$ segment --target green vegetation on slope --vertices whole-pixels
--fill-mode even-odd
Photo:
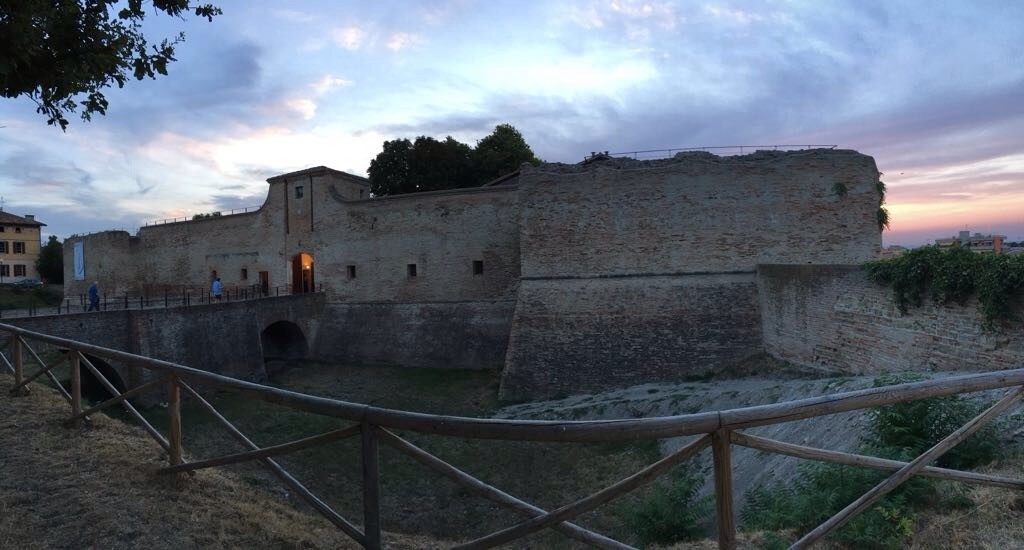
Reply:
[[[746,528],[771,531],[794,530],[803,533],[816,527],[886,478],[888,473],[842,465],[813,463],[804,467],[789,486],[775,489],[757,488],[749,492],[742,517]],[[961,396],[948,396],[886,406],[870,410],[868,414],[868,430],[860,453],[905,461],[911,461],[981,412],[984,404]],[[915,476],[835,532],[831,539],[860,548],[900,548],[911,537],[918,514],[927,509],[956,510],[975,506],[968,492],[956,484]],[[990,424],[977,432],[938,460],[936,465],[959,469],[967,469],[990,463],[1002,455],[998,437],[1000,426]],[[917,376],[884,376],[875,380],[876,387],[920,380]]]

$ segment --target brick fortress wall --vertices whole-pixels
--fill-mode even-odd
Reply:
[[[996,370],[1019,368],[1024,364],[1024,337],[1019,326],[986,330],[975,299],[962,306],[956,304],[938,305],[929,300],[901,315],[893,300],[891,288],[870,283],[860,266],[765,265],[759,267],[759,288],[765,349],[774,356],[801,365],[831,369],[850,374],[870,374],[911,370]],[[1016,313],[1024,319],[1023,306]]]
[[[852,263],[873,258],[881,243],[876,223],[878,171],[872,158],[852,151],[816,150],[796,152],[765,152],[739,157],[718,157],[705,153],[681,154],[672,159],[653,161],[611,160],[585,165],[545,165],[535,169],[525,168],[520,178],[520,230],[522,278],[502,384],[502,397],[513,399],[598,390],[644,381],[674,381],[724,368],[762,351],[761,315],[754,272],[757,264],[767,262]]]
[[[761,263],[856,263],[871,258],[881,245],[876,223],[878,173],[872,158],[852,151],[816,150],[727,157],[692,153],[657,161],[608,160],[585,165],[525,166],[516,185],[367,199],[365,179],[321,167],[271,178],[265,205],[253,213],[142,228],[136,237],[119,231],[74,238],[85,243],[86,281],[69,283],[68,294],[83,293],[90,280],[98,279],[103,289],[114,293],[179,284],[207,286],[214,269],[227,286],[246,284],[239,274],[244,267],[251,283],[259,270],[269,271],[272,286],[291,283],[291,259],[300,252],[313,255],[315,282],[326,290],[327,300],[311,342],[313,355],[322,359],[395,363],[413,366],[505,367],[501,394],[508,399],[595,390],[642,381],[674,380],[726,367],[762,350],[762,310],[754,268]],[[67,241],[65,267],[71,282],[72,246]]]

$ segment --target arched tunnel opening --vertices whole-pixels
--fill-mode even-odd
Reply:
[[[83,398],[93,403],[98,403],[116,396],[106,389],[103,385],[83,363],[80,367],[81,379],[81,390]],[[107,362],[101,358],[89,355],[85,355],[86,359],[120,392],[126,391],[126,386],[119,373]]]
[[[274,374],[283,370],[288,367],[288,362],[307,357],[308,351],[308,343],[300,328],[295,324],[289,321],[278,321],[268,326],[261,334],[261,343],[265,366],[268,374]]]

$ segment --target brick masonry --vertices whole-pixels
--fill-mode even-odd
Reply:
[[[275,323],[284,321],[294,324],[308,340],[316,341],[325,302],[321,293],[249,301],[161,309],[95,312],[10,319],[3,321],[28,330],[84,342],[198,368],[250,381],[265,381],[265,375],[261,337],[264,330]],[[129,386],[148,380],[148,372],[110,363]]]
[[[991,330],[985,328],[975,299],[963,306],[955,304],[939,305],[930,301],[901,315],[892,298],[891,288],[872,284],[859,266],[762,265],[757,272],[765,349],[771,354],[797,364],[829,368],[851,374],[871,374],[907,370],[977,370],[986,371],[1019,368],[1024,364],[1024,333],[1019,325]],[[1017,313],[1024,318],[1024,306]]]
[[[872,159],[854,151],[765,152],[739,157],[718,157],[705,153],[688,153],[663,161],[612,160],[588,165],[544,165],[536,169],[524,168],[520,180],[521,283],[502,383],[502,397],[513,399],[607,389],[644,381],[674,381],[728,367],[762,350],[761,323],[754,272],[758,264],[769,262],[851,263],[873,258],[881,244],[876,220],[878,171]]]
[[[454,368],[501,368],[504,361],[515,301],[498,301],[492,302],[415,303],[400,304],[382,303],[329,304],[322,318],[320,331],[325,337],[317,338],[314,356],[327,360],[370,363],[390,363],[413,367]]]
[[[712,275],[523,281],[501,387],[502,399],[517,400],[603,390],[644,382],[675,381],[707,374],[761,352],[760,319],[754,274]]]

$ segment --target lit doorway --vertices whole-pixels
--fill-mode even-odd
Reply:
[[[313,258],[309,253],[299,253],[292,257],[292,294],[313,292],[315,290],[314,281]]]

